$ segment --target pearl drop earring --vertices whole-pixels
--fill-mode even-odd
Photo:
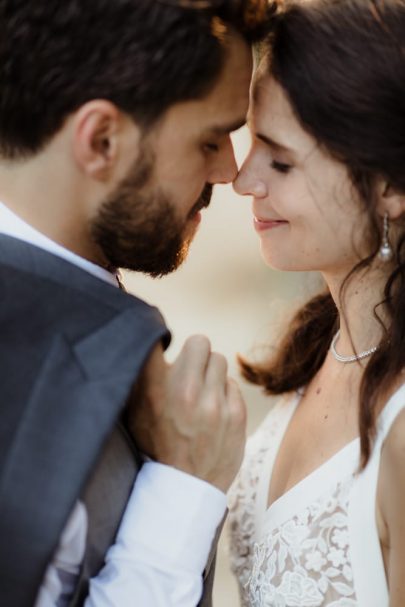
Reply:
[[[385,262],[390,261],[393,257],[393,250],[391,244],[389,240],[389,217],[386,211],[384,215],[383,234],[382,243],[378,255],[379,259]]]

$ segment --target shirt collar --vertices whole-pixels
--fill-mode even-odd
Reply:
[[[91,274],[115,286],[118,286],[117,275],[81,257],[60,245],[43,234],[24,221],[7,207],[4,203],[0,202],[0,233],[19,239],[49,252],[81,268]]]

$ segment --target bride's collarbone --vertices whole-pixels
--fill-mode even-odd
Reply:
[[[307,392],[302,398],[286,430],[275,460],[270,482],[268,501],[269,505],[311,474],[340,451],[349,443],[358,436],[358,400],[346,394],[344,403],[342,402],[343,394],[338,395],[335,391],[322,391],[315,387],[315,393]]]

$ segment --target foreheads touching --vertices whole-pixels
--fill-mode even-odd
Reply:
[[[179,102],[203,97],[211,90],[220,74],[225,60],[226,38],[230,30],[237,31],[248,43],[258,35],[268,12],[262,9],[267,3],[262,0],[247,0],[215,2],[186,2],[167,0],[124,0],[120,2],[66,0],[62,5],[51,6],[43,0],[19,3],[6,0],[1,3],[2,43],[0,51],[0,86],[3,94],[0,109],[0,153],[7,158],[25,157],[37,152],[58,132],[67,118],[87,102],[100,99],[108,101],[143,126],[149,125],[158,119],[168,107]],[[251,20],[252,10],[261,6],[261,22]]]

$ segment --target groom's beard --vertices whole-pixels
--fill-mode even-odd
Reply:
[[[163,276],[177,269],[186,258],[197,228],[196,215],[201,209],[209,205],[212,194],[212,185],[206,184],[200,196],[185,218],[180,218],[174,202],[158,185],[153,186],[154,160],[153,155],[146,149],[142,155],[143,160],[136,164],[103,204],[95,219],[91,222],[91,232],[94,240],[101,250],[109,266],[147,273],[153,277]]]

